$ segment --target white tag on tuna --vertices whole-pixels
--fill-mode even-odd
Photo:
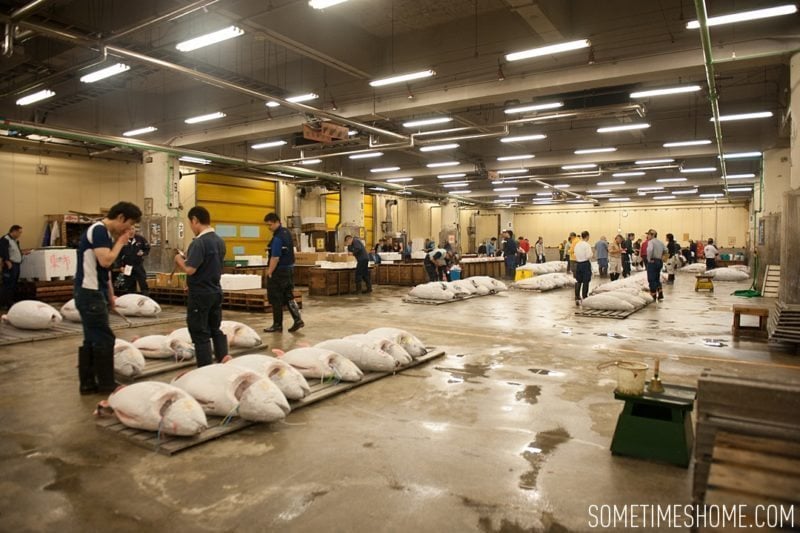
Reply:
[[[123,274],[126,276],[130,276],[132,273],[132,266],[130,265],[126,265],[123,269]]]

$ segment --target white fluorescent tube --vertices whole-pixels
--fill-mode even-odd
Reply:
[[[240,36],[245,33],[243,30],[235,26],[229,26],[229,27],[204,35],[176,44],[176,49],[182,52],[188,52],[233,38]]]
[[[459,143],[446,143],[448,144],[432,145],[424,146],[420,147],[420,152],[429,152],[447,150],[454,149],[459,147]]]
[[[731,159],[755,158],[761,157],[763,153],[754,151],[755,152],[747,152],[733,153],[723,154],[722,158],[726,160]]]
[[[401,183],[413,181],[413,177],[407,177],[403,178],[395,178],[386,180],[388,184],[389,183]]]
[[[609,198],[608,201],[611,202],[625,202],[630,201],[630,198],[626,197],[616,197],[612,198]]]
[[[533,154],[522,154],[524,155],[506,156],[502,156],[497,158],[498,163],[499,162],[505,161],[524,160],[531,159],[535,157]]]
[[[674,183],[683,182],[687,181],[687,178],[661,178],[656,180],[656,182],[661,183]]]
[[[315,165],[320,163],[323,161],[320,159],[306,159],[301,161],[300,162],[301,165]]]
[[[404,127],[409,128],[415,128],[415,127],[439,124],[450,122],[453,120],[451,117],[436,117],[432,118],[424,119],[410,121],[403,124]]]
[[[296,103],[300,103],[317,99],[320,97],[315,93],[308,93],[300,95],[286,98],[288,102]],[[265,105],[268,107],[278,107],[281,105],[274,101],[268,101]]]
[[[712,140],[691,140],[689,141],[684,141],[668,142],[663,144],[664,149],[665,148],[680,147],[706,145],[711,144]]]
[[[378,87],[392,84],[405,82],[428,77],[432,77],[436,74],[434,70],[429,69],[427,70],[385,78],[380,79],[369,82],[370,86],[374,87]]]
[[[130,137],[157,131],[156,127],[149,126],[124,132],[122,135],[126,137]]]
[[[552,193],[548,192],[543,192],[545,193],[536,193],[536,196],[540,197],[551,196],[552,196]]]
[[[178,159],[181,161],[206,165],[211,163],[211,161],[206,159],[189,156],[182,156]]]
[[[697,173],[716,172],[718,168],[714,167],[698,167],[694,168],[681,168],[680,171],[682,173]]]
[[[792,14],[797,12],[797,7],[793,3],[779,6],[717,16],[707,18],[707,27],[729,24],[733,23],[774,17]],[[686,24],[686,29],[699,29],[699,21],[693,20]]]
[[[697,188],[693,188],[695,189],[689,189],[681,190],[669,191],[674,195],[690,195],[697,194],[698,190]]]
[[[515,191],[519,189],[516,187],[502,187],[500,188],[494,188],[493,190],[494,192],[498,192]]]
[[[628,124],[613,126],[601,127],[596,130],[599,133],[604,133],[613,132],[634,130],[641,129],[645,129],[650,127],[650,123],[635,123],[633,124]]]
[[[383,153],[381,152],[367,152],[369,153],[354,154],[349,156],[349,159],[362,159],[379,157],[383,155]]]
[[[553,188],[563,189],[570,188],[570,185],[568,184],[558,184],[553,186],[555,187]]]
[[[396,166],[391,166],[387,167],[382,167],[370,169],[370,173],[374,173],[391,172],[396,171],[400,169],[400,167]]]
[[[645,172],[641,171],[635,171],[633,172],[622,172],[614,173],[613,172],[612,177],[629,177],[640,176],[645,175]]]
[[[563,102],[550,102],[547,103],[524,105],[514,107],[505,109],[503,113],[507,114],[523,113],[526,112],[553,109],[563,107]]]
[[[617,151],[617,148],[613,147],[609,147],[607,148],[601,148],[583,149],[575,150],[573,154],[579,155],[599,153],[608,153]]]
[[[728,192],[749,192],[753,190],[752,187],[731,187],[727,188]]]
[[[754,173],[744,173],[740,174],[730,174],[726,175],[727,179],[743,179],[754,178],[756,177]]]
[[[718,198],[724,196],[723,194],[719,193],[707,193],[703,194],[698,195],[702,198]]]
[[[426,165],[429,168],[436,168],[452,166],[456,166],[460,164],[458,161],[449,161],[447,162],[430,163]]]
[[[607,181],[605,182],[599,182],[595,185],[600,186],[602,186],[623,185],[627,183],[624,181]]]
[[[640,187],[636,190],[639,191],[660,191],[664,190],[664,187]]]
[[[663,196],[655,196],[654,195],[653,200],[670,200],[675,199],[675,196],[670,195],[667,195]]]
[[[654,89],[635,92],[630,94],[630,98],[646,98],[655,96],[670,95],[700,91],[701,87],[698,85],[685,85],[687,86],[670,87],[672,88]]]
[[[506,170],[496,170],[497,174],[504,175],[523,174],[528,172],[528,170],[526,169],[510,169]]]
[[[286,145],[288,141],[282,140],[278,140],[276,141],[272,141],[251,145],[251,149],[258,149],[271,148]]]
[[[590,41],[587,39],[573,41],[540,47],[518,52],[510,53],[505,56],[506,61],[515,61],[559,53],[584,48],[590,46]]]
[[[50,90],[45,89],[18,99],[16,102],[17,105],[23,106],[49,98],[55,95],[56,93]]]
[[[670,158],[662,158],[664,159],[641,160],[634,161],[636,165],[647,165],[652,164],[671,163],[675,161],[674,159]]]
[[[124,72],[130,69],[130,66],[120,63],[116,64],[85,75],[80,78],[80,81],[86,83],[92,83]]]
[[[523,135],[519,136],[507,137],[500,139],[500,142],[506,143],[513,142],[517,142],[533,140],[538,140],[545,139],[547,136],[543,134],[532,134],[528,135]]]
[[[227,115],[222,112],[216,112],[208,114],[189,118],[184,120],[186,124],[192,124],[199,123],[216,119],[223,118]]]
[[[598,194],[607,193],[611,192],[611,189],[595,189],[591,190],[587,190],[586,193],[589,194]]]
[[[442,184],[443,187],[448,188],[453,188],[464,187],[468,185],[468,182],[450,182]]]
[[[762,118],[768,118],[773,116],[773,113],[770,111],[765,111],[761,112],[756,112],[736,114],[726,115],[722,115],[718,118],[720,122],[733,121]],[[713,122],[715,117],[711,117],[708,122]]]
[[[449,194],[467,194],[473,192],[470,190],[452,190],[454,191],[449,191]]]
[[[381,187],[371,187],[370,190],[379,191],[387,191],[388,189]]]
[[[448,174],[443,174],[437,175],[438,180],[439,179],[445,179],[458,178],[465,177],[467,173],[452,173]]]
[[[589,169],[594,168],[598,166],[597,164],[593,163],[586,163],[584,164],[577,164],[563,165],[561,168],[564,170],[568,170]]]
[[[342,3],[348,0],[309,0],[309,6],[315,9],[321,10],[326,8],[332,6]]]

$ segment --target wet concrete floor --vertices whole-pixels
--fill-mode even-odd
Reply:
[[[306,328],[297,334],[262,334],[266,344],[283,349],[389,325],[410,330],[430,345],[446,348],[446,357],[354,390],[290,415],[284,423],[252,427],[170,457],[150,452],[95,428],[91,412],[99,397],[79,397],[75,365],[78,337],[0,347],[0,527],[2,531],[412,531],[586,531],[589,504],[682,504],[691,502],[691,470],[610,455],[609,444],[622,403],[613,400],[614,373],[595,369],[599,363],[620,359],[649,362],[660,356],[663,382],[693,385],[705,368],[737,374],[800,378],[800,358],[762,341],[734,341],[730,336],[732,292],[748,283],[718,283],[715,294],[693,292],[693,276],[686,274],[665,289],[667,300],[621,320],[577,317],[570,289],[541,293],[515,291],[438,306],[402,304],[405,288],[378,287],[373,295],[304,298]],[[259,330],[272,321],[266,315],[226,312],[224,318],[246,322]],[[170,332],[182,323],[120,331],[119,337]],[[705,339],[719,340],[724,346],[707,346]]]

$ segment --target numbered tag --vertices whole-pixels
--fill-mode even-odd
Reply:
[[[123,269],[123,275],[128,276],[130,276],[132,273],[132,266],[130,265],[126,265]]]

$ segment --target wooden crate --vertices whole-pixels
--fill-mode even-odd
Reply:
[[[310,270],[309,294],[315,296],[329,296],[355,293],[355,269],[324,269],[316,267]]]
[[[36,300],[51,304],[58,303],[64,303],[73,298],[74,280],[45,281],[26,281],[20,280],[18,286],[18,295],[20,299],[29,299]]]
[[[315,265],[295,265],[294,269],[293,280],[295,286],[309,286],[310,282],[310,271]]]
[[[407,263],[379,264],[375,269],[375,277],[374,282],[378,284],[404,286],[414,286],[428,281],[424,266],[420,261],[413,263]]]
[[[265,313],[271,312],[271,306],[268,301],[267,290],[263,289],[255,289],[235,291],[223,291],[223,309]],[[187,297],[187,292],[183,289],[155,287],[150,290],[150,296],[155,300],[160,303],[180,305],[185,305]],[[294,291],[294,298],[300,308],[302,308],[302,296],[300,292]]]

